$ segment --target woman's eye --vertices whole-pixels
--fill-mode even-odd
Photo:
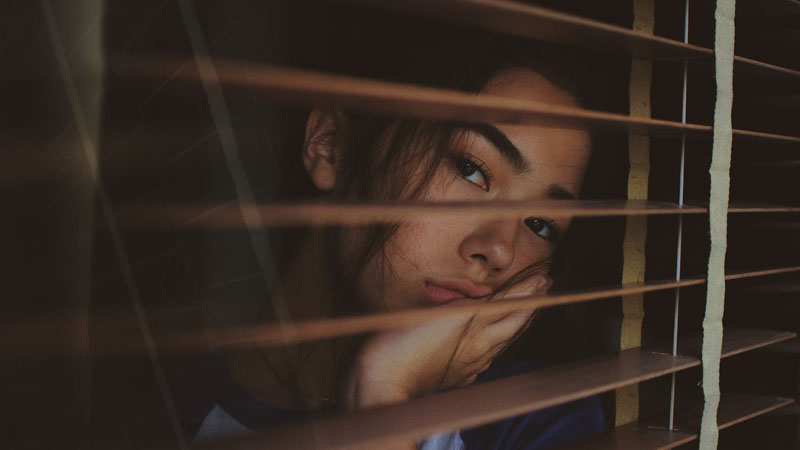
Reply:
[[[552,221],[541,218],[532,218],[526,218],[524,222],[533,232],[546,240],[552,242],[557,242],[559,239],[559,233],[556,226]]]
[[[460,176],[471,182],[486,191],[489,190],[488,178],[481,164],[468,158],[461,156],[456,161],[456,168]]]

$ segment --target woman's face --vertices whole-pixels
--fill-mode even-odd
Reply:
[[[495,291],[513,275],[532,265],[549,259],[560,236],[566,232],[570,218],[533,217],[526,219],[485,219],[477,216],[470,220],[421,220],[403,223],[387,242],[384,255],[378,253],[374,258],[386,258],[387,266],[371,260],[356,281],[356,289],[372,310],[386,310],[435,305],[466,297],[484,297]],[[468,201],[562,199],[577,198],[590,153],[590,140],[588,131],[541,126],[496,124],[466,128],[452,146],[420,200],[425,201]],[[578,106],[572,95],[556,86],[537,73],[529,70],[507,70],[495,75],[481,93],[489,95],[559,105]],[[547,280],[540,274],[520,284],[531,292]],[[357,248],[354,242],[345,242],[343,251],[346,257]]]

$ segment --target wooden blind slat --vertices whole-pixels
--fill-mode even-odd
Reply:
[[[791,213],[800,212],[800,207],[796,206],[773,206],[749,204],[745,204],[733,202],[728,209],[728,213]]]
[[[722,346],[722,357],[729,357],[741,353],[765,347],[795,338],[797,334],[789,331],[781,332],[767,330],[753,329],[726,329]],[[695,334],[680,338],[678,345],[678,354],[690,356],[699,358],[701,354],[702,340],[702,334]]]
[[[378,222],[394,222],[416,219],[434,220],[473,219],[478,216],[485,220],[492,219],[520,218],[538,215],[553,217],[600,217],[605,216],[671,214],[698,214],[706,212],[706,208],[694,206],[681,206],[669,203],[641,201],[533,200],[532,201],[427,203],[423,202],[358,204],[314,203],[240,205],[231,203],[212,206],[173,205],[165,206],[133,206],[120,209],[121,222],[128,227],[162,227],[167,226],[213,228],[239,227],[244,225],[242,210],[254,210],[266,226],[325,225],[361,225]]]
[[[522,123],[556,127],[619,130],[637,134],[656,136],[686,136],[692,138],[710,138],[711,126],[640,117],[484,95],[479,95],[449,90],[407,85],[275,66],[258,65],[229,61],[215,61],[216,74],[221,83],[255,90],[258,95],[292,103],[357,109],[380,113],[448,120],[502,123]],[[117,71],[128,76],[138,76],[196,81],[201,78],[194,66],[172,60],[135,57],[119,57],[110,63]],[[780,135],[743,130],[734,130],[734,135],[757,141],[800,143],[800,137]]]
[[[772,416],[800,416],[800,404],[798,404],[799,399],[793,399],[794,403],[791,404],[771,412],[769,415]]]
[[[520,2],[497,0],[437,0],[433,1],[417,0],[410,1],[394,0],[378,2],[364,0],[360,2],[399,12],[428,17],[496,32],[561,44],[566,44],[618,53],[623,52],[635,57],[669,59],[710,57],[712,53],[709,49],[605,23]]]
[[[795,267],[790,267],[770,269],[755,271],[732,272],[725,275],[725,280],[729,281],[738,279],[749,278],[788,273],[795,272],[800,270],[800,266],[793,266]]]
[[[593,395],[630,384],[643,381],[700,365],[698,358],[633,349],[610,355],[605,355],[480,384],[457,390],[444,392],[396,405],[312,420],[308,423],[271,430],[262,435],[217,443],[212,448],[252,448],[289,449],[322,448],[335,449],[358,448],[379,448],[387,443],[423,438],[434,433],[476,426]],[[728,356],[792,337],[792,333],[763,331],[759,334],[750,332],[740,336],[737,330],[727,330],[723,347],[723,358]]]
[[[360,448],[383,448],[387,442],[411,439],[421,439],[434,433],[479,425],[585,397],[629,384],[649,379],[698,365],[698,359],[630,349],[614,355],[609,355],[494,381],[459,390],[445,392],[389,407],[363,411],[314,421],[313,429],[303,425],[270,431],[251,441],[269,449],[303,449],[320,448],[337,449]],[[220,448],[229,448],[230,442],[221,443]]]
[[[785,353],[796,354],[800,355],[800,337],[788,340],[787,340],[765,348],[764,351],[770,352],[781,353]]]
[[[470,316],[479,312],[496,313],[509,312],[540,307],[617,297],[626,293],[647,292],[704,284],[702,277],[677,281],[652,282],[601,289],[594,289],[536,297],[509,299],[478,305],[446,305],[436,308],[422,308],[357,316],[324,318],[300,321],[282,325],[274,323],[216,331],[212,337],[207,331],[172,330],[168,333],[159,335],[158,344],[160,353],[165,355],[178,354],[198,354],[219,346],[234,348],[253,345],[279,345],[412,326],[432,321],[461,316]],[[52,358],[71,358],[89,356],[76,354],[68,346],[56,347],[45,336],[69,323],[62,317],[45,317],[30,321],[20,321],[5,326],[9,336],[24,335],[29,337],[24,343],[0,341],[0,352],[7,360],[38,360]],[[98,332],[104,338],[93,345],[93,354],[97,356],[112,356],[137,354],[141,352],[140,341],[127,341],[124,334],[118,334],[114,331],[126,323],[128,316],[105,315],[96,317]],[[732,280],[800,271],[800,266],[793,267],[726,274],[726,280]],[[291,336],[286,336],[285,327],[291,327]]]
[[[447,305],[433,309],[423,308],[389,312],[358,316],[329,318],[301,321],[291,324],[269,324],[237,329],[226,332],[219,332],[215,337],[217,344],[225,346],[238,346],[255,344],[264,345],[278,345],[293,342],[307,341],[360,333],[401,328],[457,316],[470,316],[477,313],[504,313],[521,310],[610,298],[633,293],[642,293],[703,284],[706,280],[699,278],[676,281],[649,282],[606,289],[595,289],[536,297],[530,297],[497,301],[476,305]],[[726,280],[732,280],[800,271],[800,266],[795,267],[726,274]],[[284,327],[291,326],[291,336],[287,336]]]
[[[292,332],[291,337],[285,336],[284,331],[279,324],[270,324],[218,333],[215,337],[219,345],[236,346],[253,344],[268,345],[276,345],[291,342],[313,340],[374,331],[394,329],[417,325],[426,322],[461,316],[469,317],[477,313],[505,313],[528,309],[616,297],[631,293],[647,292],[703,284],[705,280],[699,278],[676,281],[650,282],[603,289],[595,289],[536,297],[505,299],[476,305],[445,305],[435,308],[420,308],[358,316],[330,318],[302,321],[290,325]]]
[[[678,431],[673,431],[663,428],[652,428],[634,422],[568,445],[556,447],[556,450],[579,450],[583,449],[602,450],[661,450],[673,448],[693,441],[699,437],[697,433]]]
[[[633,57],[655,59],[710,59],[713,54],[711,49],[657,36],[610,24],[515,1],[495,0],[437,0],[433,1],[417,0],[394,0],[378,2],[361,0],[361,3],[370,4],[394,11],[432,18],[504,34],[614,53],[622,53]],[[735,70],[751,76],[800,79],[799,71],[743,57],[735,56]]]
[[[230,202],[213,205],[132,205],[120,207],[117,214],[121,228],[220,228],[245,227],[243,212],[257,214],[265,226],[338,225],[350,226],[381,222],[397,222],[415,219],[436,220],[472,219],[478,215],[484,219],[520,218],[541,215],[551,217],[599,217],[689,214],[703,214],[708,211],[705,207],[639,200],[532,200],[528,201],[428,203],[422,202],[357,204],[353,203],[261,203],[249,205],[241,205]],[[728,213],[800,213],[800,206],[759,205],[750,203],[731,206]]]
[[[634,423],[567,445],[559,447],[556,450],[573,450],[590,448],[597,450],[623,449],[628,450],[660,450],[673,448],[695,440],[700,436],[696,431],[699,427],[699,420],[702,406],[698,406],[678,411],[675,421],[675,430],[671,431],[652,420],[646,420],[641,423]],[[789,398],[743,394],[722,394],[717,416],[720,430],[781,408],[795,401]]]
[[[800,143],[800,138],[794,136],[790,136],[754,131],[734,129],[732,131],[734,138],[743,138],[748,140],[761,141],[783,142],[788,143]]]
[[[794,399],[781,397],[774,397],[740,394],[723,394],[718,415],[719,429],[724,429],[791,404],[794,402]],[[678,422],[679,426],[688,427],[693,425],[693,422]],[[725,400],[728,404],[722,404]]]
[[[735,76],[742,74],[751,77],[757,77],[762,78],[765,74],[784,79],[800,80],[800,71],[772,64],[740,56],[734,56],[734,64]]]

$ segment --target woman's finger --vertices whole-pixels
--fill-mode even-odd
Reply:
[[[525,310],[517,311],[508,314],[503,318],[491,324],[486,327],[486,337],[491,340],[494,344],[500,344],[511,340],[522,330],[529,324],[531,319],[536,313],[537,309],[529,309]]]
[[[545,275],[537,275],[517,286],[512,287],[510,293],[506,297],[514,298],[534,296],[545,295],[552,284],[552,278]],[[494,320],[490,323],[496,323],[518,312],[513,312],[511,313],[505,313],[500,315],[496,315]],[[533,309],[520,312],[529,316]]]
[[[552,283],[552,279],[548,276],[543,274],[536,274],[527,279],[515,284],[500,292],[493,297],[493,302],[507,298],[516,298],[546,294]]]

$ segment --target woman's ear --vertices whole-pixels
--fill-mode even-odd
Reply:
[[[323,191],[331,191],[335,184],[337,164],[341,154],[341,141],[340,136],[343,119],[340,112],[316,108],[311,112],[306,125],[304,145],[302,155],[304,165],[312,181],[317,188]]]

